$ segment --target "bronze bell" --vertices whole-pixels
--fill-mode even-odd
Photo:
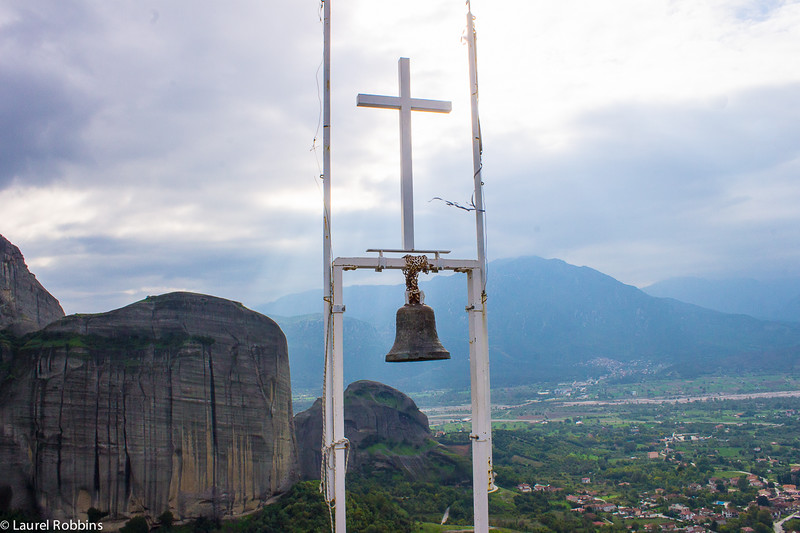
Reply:
[[[422,303],[407,303],[396,312],[396,338],[393,346],[385,358],[386,362],[403,362],[441,360],[450,359],[450,355],[440,342],[436,330],[434,312],[432,308]]]

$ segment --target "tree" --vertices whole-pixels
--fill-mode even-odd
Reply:
[[[746,491],[749,487],[749,483],[746,477],[739,477],[737,481],[737,488],[741,491]]]
[[[98,523],[105,517],[110,513],[101,511],[91,506],[87,511],[87,519],[89,523]]]
[[[200,516],[200,517],[196,519],[192,525],[192,529],[193,533],[210,533],[216,529],[220,524],[204,516]]]
[[[158,521],[165,530],[171,530],[172,526],[174,522],[174,517],[172,513],[168,510],[166,510],[157,517]]]
[[[138,516],[131,519],[120,529],[120,533],[149,533],[149,526],[144,516]]]
[[[12,488],[8,485],[2,485],[0,488],[0,512],[5,512],[9,511],[11,502],[13,497],[13,492]]]

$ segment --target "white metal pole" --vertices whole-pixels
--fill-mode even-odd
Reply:
[[[330,0],[324,0],[324,47],[323,70],[323,184],[324,206],[323,233],[324,277],[324,289],[326,298],[331,296],[330,288],[332,259],[330,216],[331,198],[331,152],[330,103],[331,99],[330,88],[330,40],[331,36],[330,23]],[[328,298],[327,304],[331,304]]]
[[[331,36],[330,19],[331,11],[330,0],[323,0],[324,51],[323,56],[323,198],[324,202],[323,223],[323,282],[325,358],[325,378],[323,395],[325,401],[323,414],[324,420],[323,453],[329,454],[334,441],[334,422],[333,379],[335,374],[333,366],[334,360],[334,351],[333,346],[334,332],[332,316],[333,295],[332,286],[331,201],[331,167],[330,94],[330,40]],[[327,501],[335,500],[335,462],[326,457],[324,477],[327,481],[324,487],[326,492],[325,497]]]
[[[482,409],[481,430],[484,449],[484,458],[487,477],[485,481],[488,493],[494,492],[497,488],[494,484],[493,459],[492,450],[491,400],[488,331],[485,284],[486,276],[485,263],[480,266],[481,289],[481,309],[477,314],[476,345],[478,357],[479,375],[479,395],[483,404]]]
[[[490,414],[488,408],[488,359],[485,350],[484,313],[482,299],[481,275],[480,268],[468,270],[468,299],[470,355],[471,396],[472,410],[472,432],[470,436],[472,443],[474,526],[475,533],[489,533],[488,513],[488,496],[492,480],[490,423]]]
[[[342,290],[342,267],[336,266],[333,270],[334,281],[333,288],[333,305],[332,309],[333,323],[333,345],[332,356],[333,378],[332,382],[333,402],[333,444],[334,448],[335,528],[335,533],[346,533],[346,491],[345,487],[347,442],[344,431],[345,424],[344,411],[343,348],[343,314],[344,310]]]
[[[467,25],[467,36],[469,56],[470,89],[471,97],[471,113],[474,183],[474,198],[476,217],[477,251],[478,259],[482,266],[481,271],[482,290],[485,291],[486,277],[485,229],[481,156],[482,145],[478,109],[478,88],[477,67],[476,36],[474,26],[474,19],[468,2]]]
[[[490,391],[488,329],[486,306],[486,274],[485,227],[482,174],[482,144],[478,108],[478,91],[476,33],[474,27],[474,18],[468,0],[467,27],[467,35],[469,59],[474,185],[474,196],[476,219],[477,252],[479,264],[479,280],[475,279],[474,271],[469,272],[470,313],[470,343],[473,421],[473,479],[475,528],[476,532],[488,532],[488,493],[495,489],[493,481]],[[480,289],[476,287],[479,281]]]
[[[331,0],[323,0],[324,48],[323,71],[323,189],[324,203],[323,236],[325,359],[325,380],[324,447],[327,453],[333,453],[332,462],[328,456],[326,498],[334,505],[334,532],[346,533],[346,499],[345,490],[346,460],[346,440],[344,434],[343,365],[343,339],[342,268],[333,268],[331,236],[331,134],[330,122],[331,94],[330,74]]]
[[[330,310],[332,253],[330,217],[331,197],[331,153],[330,146],[331,142],[330,119],[330,16],[330,0],[324,0],[324,47],[323,70],[323,188],[324,204],[323,227],[324,295],[326,299],[326,315]]]

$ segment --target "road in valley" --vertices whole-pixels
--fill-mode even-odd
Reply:
[[[537,400],[529,400],[515,405],[505,404],[494,404],[492,408],[493,412],[525,407],[535,404],[539,404],[549,409],[554,409],[560,407],[570,407],[614,405],[643,405],[680,404],[718,400],[742,400],[764,398],[777,398],[800,397],[800,390],[793,390],[789,391],[756,392],[744,393],[726,393],[648,398],[628,398],[609,400],[565,400],[559,399]],[[471,404],[449,406],[440,406],[421,409],[428,417],[432,425],[448,422],[470,422]],[[505,419],[492,419],[493,422],[506,422],[515,420],[511,418]]]
[[[790,519],[798,517],[800,513],[796,512],[786,517],[785,517],[779,521],[774,523],[774,533],[784,533],[783,523]]]
[[[566,401],[559,402],[562,406],[600,405],[643,404],[686,403],[699,401],[722,400],[739,400],[765,398],[800,397],[800,390],[794,390],[792,391],[779,391],[755,393],[728,393],[708,394],[692,396],[678,396],[654,398],[629,398],[614,400],[588,400]]]

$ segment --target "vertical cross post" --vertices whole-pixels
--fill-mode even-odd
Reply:
[[[399,91],[399,97],[358,94],[357,99],[357,106],[366,107],[396,109],[400,111],[400,118],[399,122],[400,132],[401,162],[401,231],[404,250],[414,251],[413,187],[412,164],[411,111],[422,111],[448,113],[453,109],[450,101],[445,101],[411,98],[410,83],[410,60],[406,58],[400,58],[398,63]]]

